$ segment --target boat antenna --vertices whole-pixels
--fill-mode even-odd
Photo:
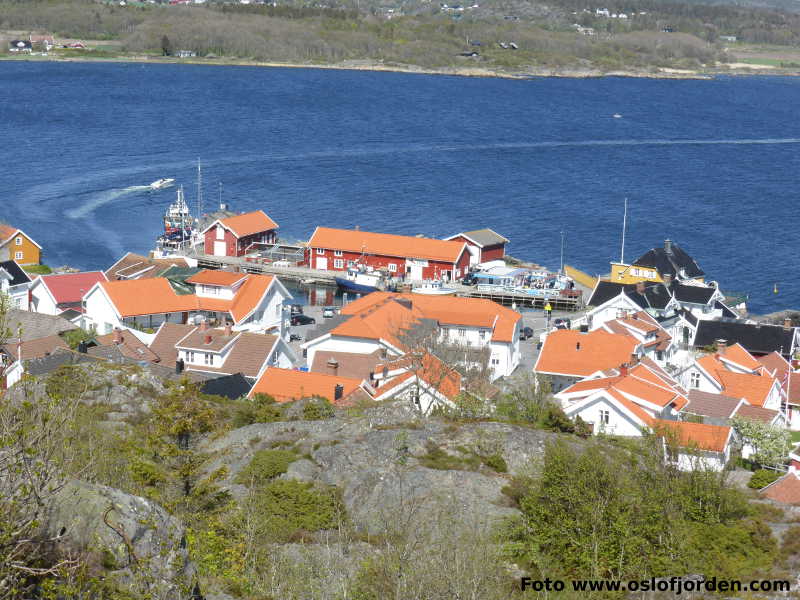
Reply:
[[[202,217],[203,211],[202,183],[202,174],[200,158],[198,156],[197,173],[197,208],[198,218]]]
[[[565,235],[563,230],[559,233],[561,233],[561,237],[560,266],[560,274],[563,275],[564,273],[564,245]]]
[[[627,221],[628,200],[625,196],[624,203],[624,209],[623,220],[622,233],[621,250],[621,254],[620,263],[624,265],[624,256],[625,240]]]
[[[222,205],[223,189],[223,185],[221,181],[219,181],[219,202],[220,208]]]

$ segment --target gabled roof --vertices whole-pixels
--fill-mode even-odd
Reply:
[[[236,338],[221,367],[211,367],[187,364],[185,368],[204,372],[228,374],[240,373],[247,377],[256,378],[263,368],[278,340],[277,336],[265,334],[242,332]]]
[[[774,351],[770,353],[756,358],[757,361],[768,370],[770,374],[776,377],[780,380],[785,376],[786,372],[791,370],[791,364],[780,354]]]
[[[80,303],[85,294],[96,284],[100,282],[106,282],[106,275],[101,271],[90,271],[86,272],[43,275],[38,278],[35,283],[39,282],[45,286],[55,301],[57,305],[68,304],[76,304]]]
[[[7,312],[5,324],[15,339],[21,334],[21,340],[26,341],[58,334],[69,330],[78,329],[76,325],[61,317],[12,308]]]
[[[177,353],[176,345],[180,339],[184,338],[194,330],[196,326],[171,323],[163,323],[158,329],[155,336],[149,345],[150,350],[160,357],[160,364],[167,366],[174,367],[177,360]]]
[[[133,334],[128,331],[121,331],[119,334],[120,343],[116,343],[114,333],[95,337],[98,347],[87,349],[90,354],[97,352],[97,348],[116,346],[123,357],[138,361],[158,362],[160,359],[156,353]]]
[[[23,361],[46,356],[51,354],[58,349],[69,349],[69,347],[63,339],[58,335],[50,335],[50,336],[23,341],[21,348]],[[19,358],[18,351],[18,345],[14,342],[9,342],[3,346],[3,350],[7,355],[15,360]]]
[[[475,245],[482,248],[488,246],[503,244],[508,243],[509,240],[489,228],[482,229],[459,233],[444,239],[449,241],[458,237],[462,237],[468,239]]]
[[[789,471],[785,475],[763,488],[760,492],[761,496],[785,504],[800,504],[800,474],[796,471]]]
[[[693,258],[684,251],[674,242],[665,243],[665,247],[653,248],[644,254],[631,264],[639,266],[655,268],[662,277],[666,274],[671,275],[675,278],[697,278],[702,277],[704,273]]]
[[[693,448],[701,450],[723,453],[732,435],[732,428],[728,426],[722,426],[684,421],[673,421],[656,419],[653,426],[654,430],[660,435],[675,435],[675,441],[680,447]]]
[[[229,271],[213,270],[206,269],[199,272],[186,279],[186,283],[197,284],[205,284],[226,287],[230,287],[248,276],[243,273],[237,273]]]
[[[41,249],[40,245],[23,231],[20,229],[4,224],[0,224],[0,247],[4,246],[8,242],[19,233],[26,238],[38,248]]]
[[[278,225],[261,210],[256,210],[251,212],[222,219],[215,221],[205,228],[203,232],[207,231],[219,222],[226,228],[233,232],[239,238],[270,230],[277,229]]]
[[[398,387],[403,382],[415,377],[448,399],[453,400],[462,392],[462,377],[456,370],[448,366],[437,357],[427,352],[425,352],[415,358],[408,354],[381,365],[377,365],[377,370],[382,371],[384,367],[388,371],[400,371],[401,373],[379,387],[377,391],[379,398],[385,398],[388,391]]]
[[[320,248],[376,255],[410,258],[450,263],[455,263],[467,247],[465,243],[427,238],[368,232],[359,230],[349,230],[317,227],[308,243],[309,248]]]
[[[772,410],[757,406],[744,404],[739,407],[734,416],[741,417],[766,423],[770,425],[780,413],[776,410]]]
[[[690,389],[688,397],[690,402],[684,407],[683,412],[689,413],[706,417],[728,419],[733,417],[737,409],[743,402],[741,398],[735,398],[730,396],[705,392],[695,389]]]
[[[14,286],[32,282],[30,278],[24,270],[13,260],[0,262],[0,269],[9,274],[9,285]]]
[[[342,397],[336,404],[344,402],[350,394],[360,388],[362,380],[319,373],[315,373],[270,367],[265,370],[251,390],[250,396],[259,393],[269,394],[279,402],[286,402],[315,396],[325,398],[334,403],[335,393],[335,387],[340,384],[343,388]]]
[[[172,266],[188,266],[186,260],[180,257],[175,257],[164,259],[154,259],[133,253],[128,252],[104,272],[107,280],[150,278],[158,276],[164,271]]]
[[[617,367],[630,361],[638,346],[638,342],[630,336],[610,333],[600,329],[587,333],[565,329],[557,329],[547,335],[534,368],[535,373],[556,374],[584,377],[601,370]]]
[[[67,349],[59,348],[49,355],[38,358],[35,358],[25,362],[25,370],[29,375],[36,376],[49,373],[65,365],[73,365],[83,363],[96,362],[100,362],[104,359],[102,359]]]
[[[761,363],[757,360],[738,343],[726,346],[724,349],[718,348],[718,356],[723,362],[728,361],[744,369],[752,371],[756,371],[760,369]]]
[[[337,364],[337,375],[364,380],[368,380],[376,365],[382,362],[380,355],[380,351],[376,351],[371,354],[364,354],[318,350],[314,355],[313,363],[309,369],[313,372],[327,374],[329,373],[328,361],[335,360]]]
[[[700,367],[719,384],[726,395],[738,398],[743,398],[752,405],[763,406],[776,380],[772,376],[765,375],[733,372],[715,355],[708,354],[696,360],[696,364]]]
[[[638,284],[624,284],[603,280],[599,280],[592,293],[587,305],[597,307],[623,294],[642,309],[650,308],[664,310],[672,299],[671,293],[663,283],[645,282]]]
[[[693,346],[700,347],[713,345],[719,339],[724,339],[731,343],[739,343],[749,352],[755,354],[767,354],[775,350],[786,357],[791,351],[795,332],[794,328],[786,329],[782,326],[757,323],[747,323],[740,321],[726,321],[702,320],[698,324]]]
[[[200,391],[205,394],[220,396],[233,400],[246,397],[252,388],[252,384],[240,373],[218,377],[210,379],[204,382],[200,388]]]
[[[716,287],[709,286],[685,285],[675,281],[670,288],[676,300],[683,303],[688,303],[704,305],[708,305],[711,301],[717,291]]]

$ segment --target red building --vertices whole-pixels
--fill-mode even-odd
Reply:
[[[445,239],[448,240],[462,242],[466,243],[471,256],[470,264],[477,264],[495,260],[502,260],[505,255],[505,245],[509,240],[490,229],[486,228],[457,234]]]
[[[461,278],[467,273],[470,262],[470,255],[464,242],[460,242],[350,230],[317,227],[308,244],[308,263],[311,268],[341,271],[358,263],[378,269],[384,266],[393,277],[403,277],[411,280],[440,279],[448,280]]]
[[[278,225],[260,209],[252,212],[216,220],[203,231],[204,237],[204,250],[205,254],[217,256],[242,256],[247,253],[261,249],[265,246],[276,243]]]

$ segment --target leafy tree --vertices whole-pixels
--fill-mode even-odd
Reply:
[[[172,44],[168,36],[164,34],[161,39],[161,48],[163,56],[170,56],[172,53]]]
[[[762,421],[758,421],[740,417],[734,417],[732,424],[744,443],[752,447],[754,451],[751,460],[762,465],[775,466],[783,464],[786,460],[791,447],[791,440],[790,433],[787,429],[771,425]]]

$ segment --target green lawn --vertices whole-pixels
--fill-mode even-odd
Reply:
[[[792,443],[795,443],[800,442],[800,431],[793,431],[795,432],[791,432],[791,439]]]

